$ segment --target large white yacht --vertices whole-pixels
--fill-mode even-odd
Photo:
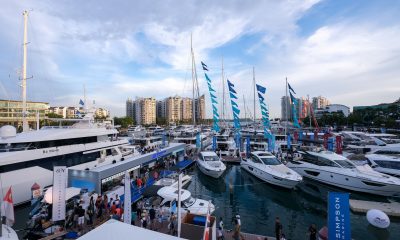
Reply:
[[[358,162],[359,163],[366,163],[369,165],[376,171],[397,177],[400,177],[400,155],[398,154],[378,154],[374,153],[370,154],[357,154],[351,155],[348,157],[350,160],[354,160]],[[379,150],[378,153],[381,152],[391,152],[393,151],[389,151]]]
[[[248,158],[242,158],[241,163],[241,167],[247,171],[251,174],[262,180],[271,184],[290,189],[294,188],[296,185],[302,181],[302,177],[297,173],[287,167],[278,160],[274,155],[269,152],[263,151],[256,151],[252,152]]]
[[[215,178],[219,178],[224,172],[226,169],[226,167],[222,162],[215,152],[209,151],[203,151],[205,152],[200,152],[199,157],[197,161],[197,165],[202,173]]]
[[[375,171],[367,165],[361,166],[357,166],[352,162],[343,156],[327,151],[323,151],[319,152],[304,152],[301,160],[288,162],[287,166],[294,170],[303,176],[323,183],[335,186],[354,191],[361,192],[384,196],[399,196],[400,192],[400,179]]]
[[[236,148],[235,143],[233,139],[229,137],[229,134],[225,133],[221,134],[216,135],[216,150],[220,155],[221,156],[233,156],[235,153]]]
[[[121,148],[129,144],[127,140],[118,138],[118,132],[111,123],[96,123],[94,122],[92,113],[87,113],[83,119],[76,119],[77,122],[71,126],[43,127],[39,130],[16,133],[16,129],[12,126],[3,126],[0,130],[0,172],[2,183],[2,189],[8,189],[11,185],[13,190],[14,204],[19,204],[29,200],[31,195],[31,187],[35,182],[44,187],[51,183],[53,166],[65,166],[70,167],[96,161],[102,162],[106,159],[118,160],[124,157]],[[29,168],[32,168],[29,179],[25,178],[23,183],[17,185],[13,183],[13,176]],[[50,177],[40,180],[39,179],[45,175]]]

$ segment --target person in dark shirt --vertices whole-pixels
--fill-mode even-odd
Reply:
[[[313,224],[309,227],[308,232],[310,236],[309,237],[310,240],[317,240],[317,230],[315,224]]]
[[[280,240],[282,236],[282,227],[283,229],[281,222],[280,224],[280,220],[279,217],[276,217],[275,222],[275,235],[277,240]]]
[[[150,229],[153,230],[155,229],[155,222],[156,212],[154,208],[154,206],[153,204],[150,210],[149,209],[150,225]]]

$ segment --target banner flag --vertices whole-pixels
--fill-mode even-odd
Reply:
[[[67,176],[67,170],[66,166],[54,166],[53,171],[53,176],[52,199],[52,218],[53,222],[63,220],[65,220],[66,210],[66,198]]]
[[[250,141],[250,137],[246,137],[246,157],[250,157],[250,152],[251,148]]]
[[[291,149],[291,137],[289,132],[287,135],[287,149]]]
[[[80,98],[79,104],[83,106],[84,104],[83,100],[81,99]]]
[[[207,65],[201,61],[201,64],[204,71],[209,71]]]
[[[196,136],[196,148],[201,149],[201,142],[200,133],[197,133]]]
[[[130,176],[128,171],[125,171],[124,186],[124,214],[123,212],[124,223],[131,224],[131,210],[132,212],[131,205],[131,181]]]
[[[216,136],[213,136],[212,139],[212,150],[215,151],[216,149]]]
[[[328,195],[328,239],[333,240],[344,240],[351,239],[351,229],[350,218],[349,197],[349,193],[329,192]]]
[[[256,88],[258,92],[262,92],[260,93],[265,94],[266,90],[266,88],[260,85],[256,84]]]
[[[292,91],[295,95],[296,93],[290,85],[288,82],[288,87],[290,91]]]
[[[230,98],[233,99],[238,99],[231,91],[230,94]]]

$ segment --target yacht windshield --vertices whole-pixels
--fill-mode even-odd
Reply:
[[[393,169],[400,170],[400,161],[393,161],[379,160],[375,160],[375,163],[378,164],[379,167]]]
[[[192,197],[189,198],[183,201],[184,206],[189,207],[193,205],[195,202],[197,200]]]
[[[219,161],[219,158],[216,156],[204,156],[204,160],[207,161]]]
[[[344,168],[355,168],[356,166],[352,163],[350,161],[344,160],[334,160],[337,164]]]
[[[279,160],[274,157],[260,157],[260,158],[266,166],[267,165],[279,165],[282,163]]]

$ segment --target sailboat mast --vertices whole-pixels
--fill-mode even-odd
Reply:
[[[285,131],[285,135],[287,135],[288,125],[287,127],[289,119],[289,118],[288,114],[289,116],[288,111],[288,92],[287,85],[288,87],[287,78],[286,76],[286,86],[285,84],[286,92],[285,102],[286,110],[285,108],[286,112],[286,116]]]
[[[308,101],[308,107],[309,107],[308,112],[309,114],[308,113],[309,121],[309,126],[311,130],[311,105],[309,95],[307,95]]]
[[[26,99],[27,101],[26,90],[26,85],[27,75],[26,71],[27,67],[27,43],[28,45],[27,36],[27,29],[28,11],[25,10],[23,13],[24,19],[24,33],[23,52],[23,56],[22,77],[22,122],[23,132],[25,132],[29,130],[29,128],[27,120],[27,104]]]
[[[194,58],[192,42],[192,33],[191,35],[191,48],[192,66],[192,121],[194,126],[196,125],[195,110],[195,85],[194,78],[195,80],[194,67]]]
[[[246,108],[245,95],[243,95],[244,108],[245,114],[246,128],[247,126],[247,113]]]
[[[256,120],[256,105],[255,94],[256,90],[255,79],[255,69],[253,65],[253,110],[254,114],[253,118],[254,122],[254,126],[255,128]]]
[[[221,77],[222,83],[222,92],[223,90],[222,95],[222,120],[225,121],[225,88],[224,77],[225,79],[224,75],[224,71],[223,56],[222,57],[221,63],[222,69],[221,75],[222,79]]]

